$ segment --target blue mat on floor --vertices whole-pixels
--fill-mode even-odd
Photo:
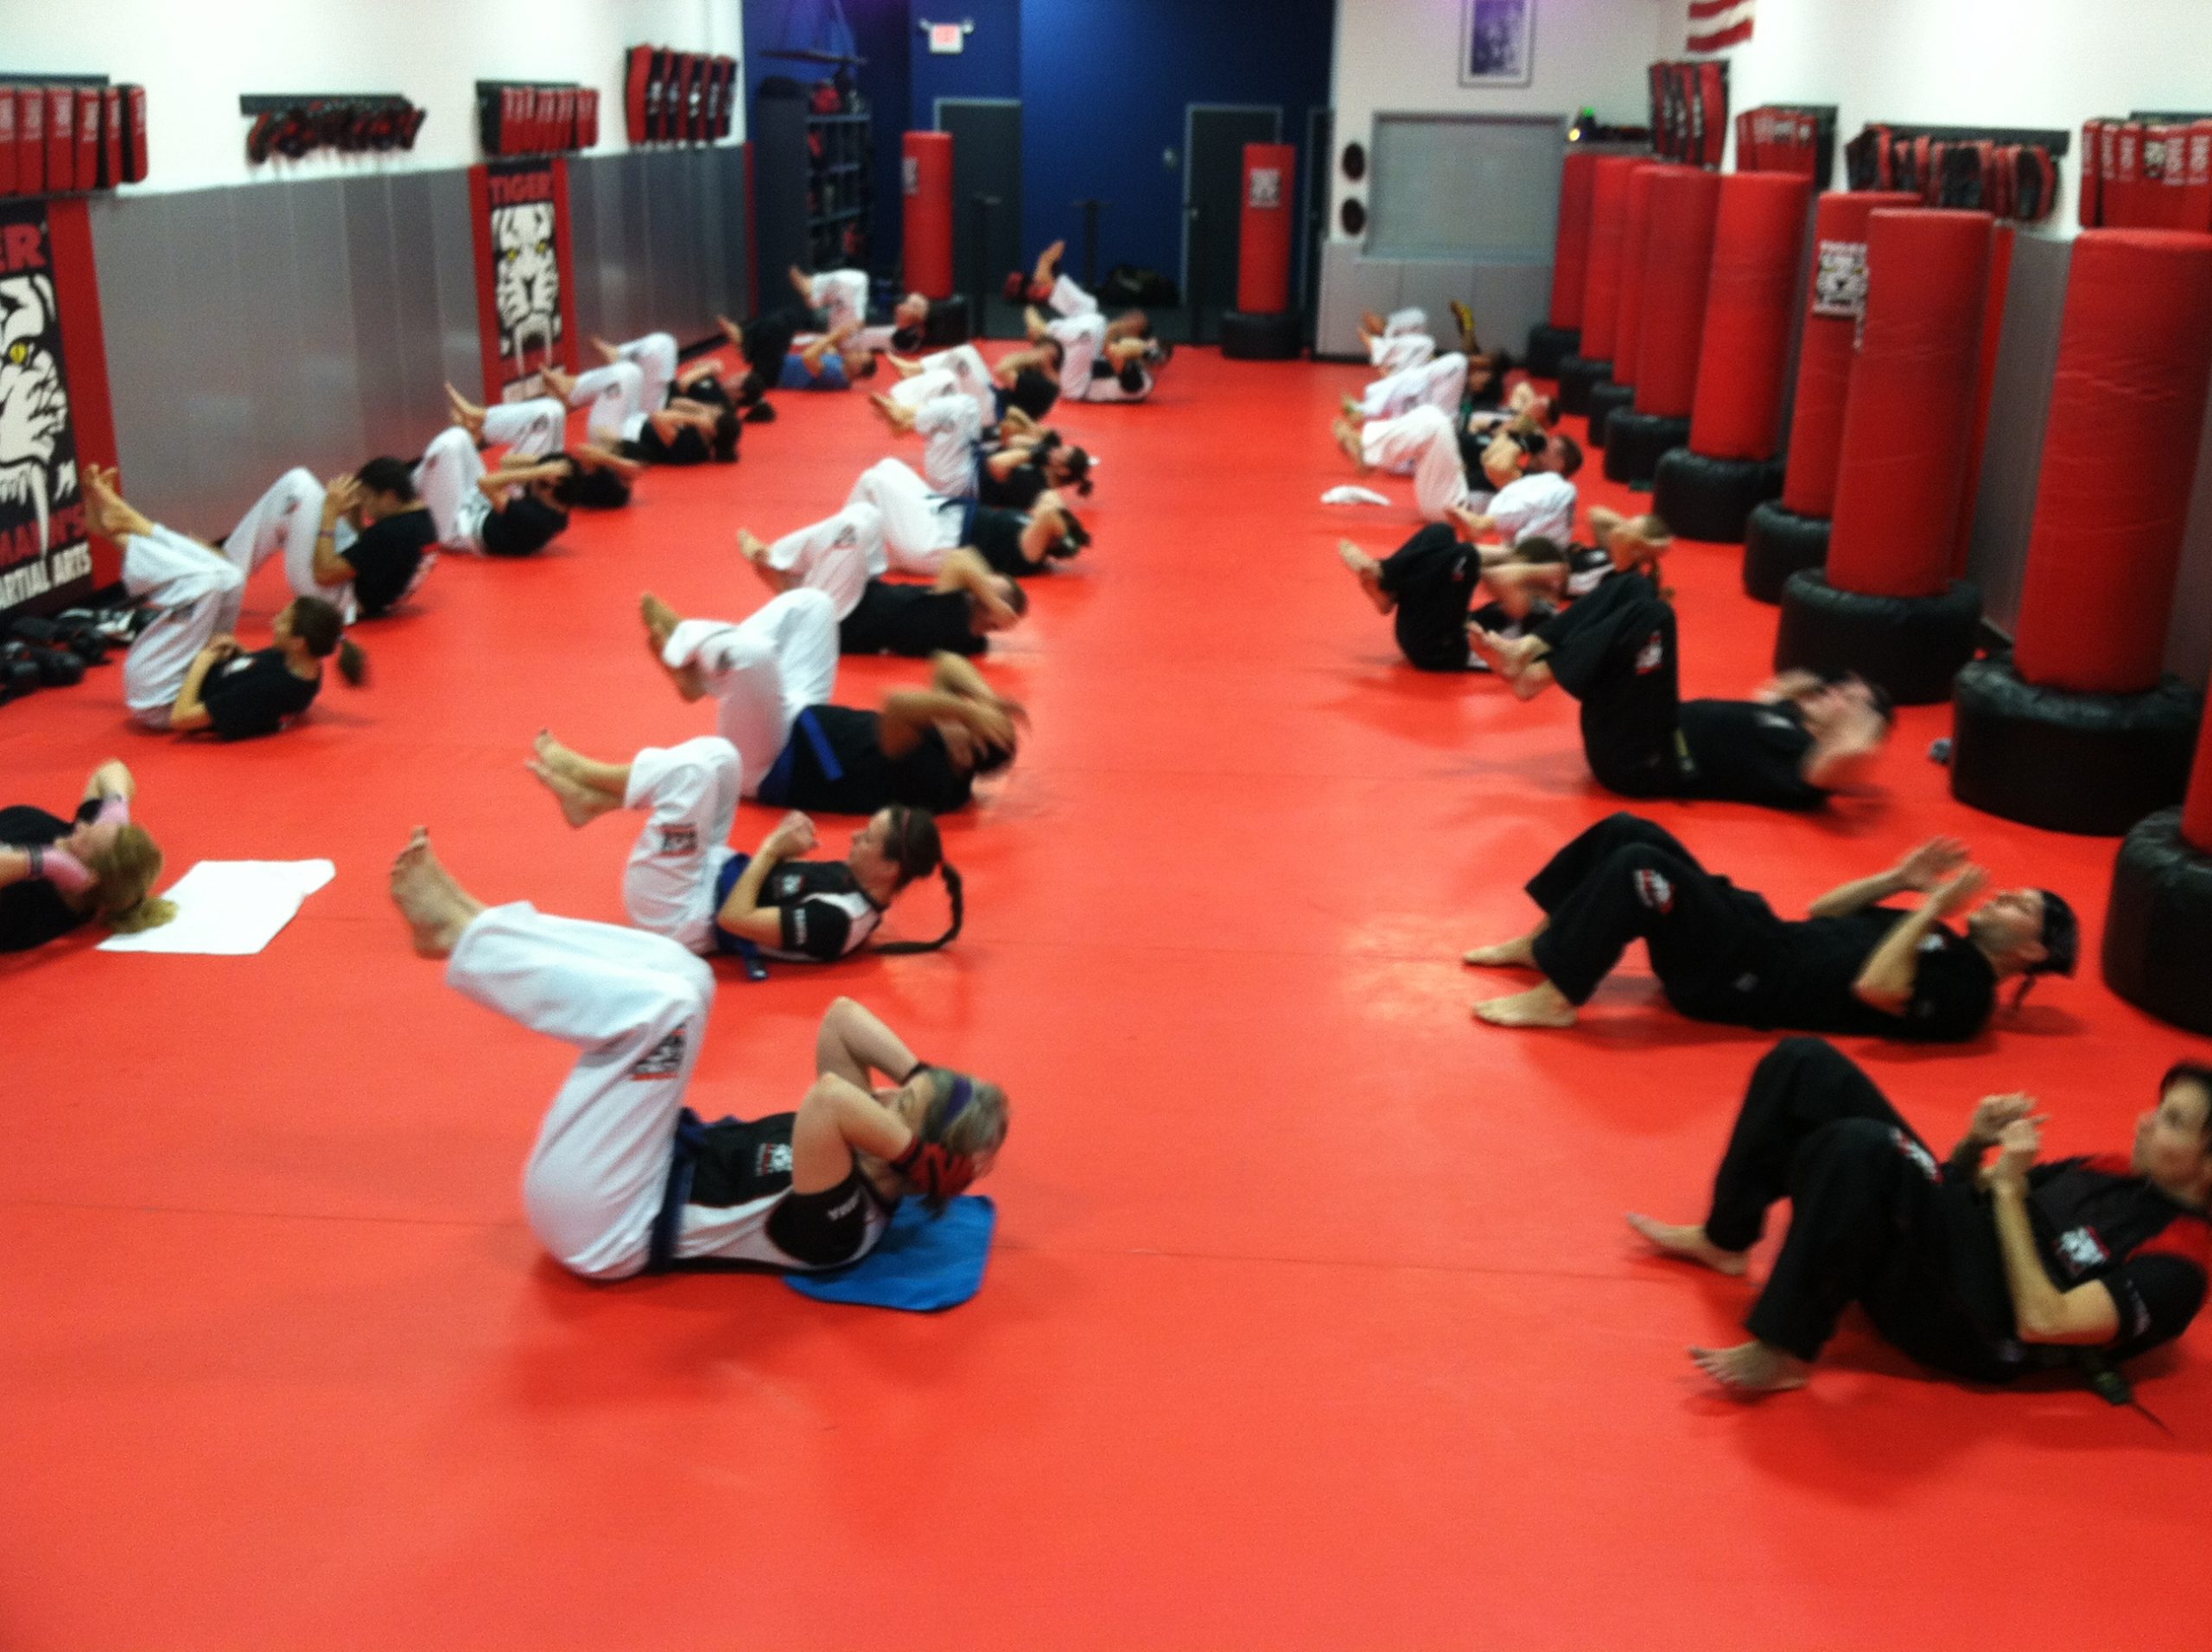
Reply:
[[[940,1311],[963,1303],[979,1292],[986,1268],[996,1218],[994,1202],[985,1196],[963,1196],[953,1200],[942,1217],[931,1218],[917,1198],[900,1202],[880,1242],[865,1258],[842,1269],[785,1275],[791,1287],[818,1300],[921,1312]]]

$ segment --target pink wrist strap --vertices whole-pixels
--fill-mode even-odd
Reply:
[[[101,806],[95,817],[94,823],[127,824],[130,820],[130,799],[120,794],[109,794],[103,798]]]
[[[41,850],[32,850],[33,875],[41,875],[59,890],[72,894],[81,893],[96,882],[93,874],[67,848],[48,845]]]

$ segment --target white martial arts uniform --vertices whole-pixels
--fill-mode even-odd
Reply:
[[[566,431],[567,407],[556,397],[542,397],[486,407],[479,439],[486,447],[506,447],[509,455],[533,461],[546,457],[562,448]]]
[[[800,711],[828,702],[835,686],[839,658],[838,621],[831,598],[819,590],[800,589],[782,593],[739,625],[708,620],[684,620],[675,628],[663,650],[662,659],[671,670],[696,664],[719,704],[718,731],[741,755],[744,796],[753,796],[783,751]]]
[[[463,995],[535,1031],[578,1046],[579,1058],[546,1115],[524,1174],[524,1200],[531,1230],[561,1265],[586,1278],[617,1280],[645,1268],[674,1154],[676,1130],[709,1020],[715,987],[708,964],[671,940],[639,930],[553,917],[517,902],[481,912],[465,929],[447,964],[447,981]],[[787,1190],[741,1205],[683,1207],[675,1235],[674,1258],[752,1261],[791,1269],[806,1268],[767,1238],[768,1220]],[[888,1223],[888,1212],[874,1197],[863,1195],[868,1216],[857,1256],[874,1248]]]
[[[1424,309],[1417,307],[1408,307],[1391,312],[1385,319],[1384,336],[1398,336],[1428,333],[1428,319]]]
[[[1369,340],[1370,363],[1385,377],[1423,365],[1433,358],[1436,349],[1435,340],[1425,334],[1387,334]]]
[[[1103,316],[1095,313],[1056,321],[1047,325],[1047,334],[1059,341],[1063,350],[1059,384],[1061,396],[1067,400],[1096,403],[1131,402],[1147,399],[1154,384],[1149,371],[1140,365],[1141,387],[1133,391],[1123,386],[1115,373],[1096,372],[1106,346],[1107,323]]]
[[[926,402],[950,390],[966,394],[976,403],[982,425],[988,426],[997,422],[998,415],[994,379],[988,364],[973,345],[963,345],[920,359],[918,365],[924,371],[892,386],[887,393],[891,400],[909,410],[918,410]]]
[[[810,278],[809,301],[812,307],[825,313],[826,330],[832,332],[849,322],[864,323],[868,296],[868,276],[863,271],[847,270],[822,272]]]
[[[1063,317],[1072,317],[1101,314],[1100,306],[1094,296],[1064,274],[1056,274],[1053,287],[1046,301],[1048,307],[1057,315]]]
[[[855,501],[832,517],[787,534],[769,547],[766,559],[771,568],[794,576],[801,587],[823,592],[830,598],[836,619],[842,622],[861,601],[872,570],[881,571],[887,566],[881,513],[874,505]]]
[[[478,485],[488,472],[467,430],[452,426],[433,439],[412,474],[416,492],[429,512],[442,547],[481,555],[483,550],[482,530],[493,505]]]
[[[879,511],[887,566],[907,573],[933,577],[942,570],[946,553],[963,543],[970,518],[966,501],[937,493],[909,467],[895,458],[879,461],[858,478],[847,503],[872,505]],[[872,575],[887,571],[887,567],[871,567]]]
[[[593,442],[610,447],[638,440],[648,419],[645,375],[638,363],[624,360],[586,372],[576,378],[569,397],[570,406],[588,408],[588,433]]]
[[[250,507],[224,543],[224,553],[246,577],[279,551],[283,553],[288,585],[295,595],[316,596],[333,604],[348,626],[358,617],[350,581],[327,585],[315,579],[315,549],[322,527],[321,514],[327,493],[323,483],[305,467],[295,467],[285,473]],[[352,524],[341,517],[334,526],[334,548],[341,556],[357,536]]]
[[[122,573],[124,587],[157,615],[133,642],[124,661],[124,696],[126,707],[141,722],[156,729],[168,727],[171,708],[198,654],[217,636],[234,631],[241,611],[245,575],[230,558],[157,524],[148,532],[126,538]]]
[[[617,347],[619,359],[638,366],[640,374],[639,406],[646,412],[661,410],[666,406],[677,374],[678,348],[673,335],[664,332],[655,332],[622,344]]]
[[[1450,416],[1456,413],[1465,390],[1469,361],[1462,353],[1452,353],[1436,358],[1426,365],[1387,376],[1367,385],[1359,409],[1363,418],[1395,417],[1419,405],[1431,405]]]
[[[1425,520],[1443,521],[1448,508],[1468,505],[1477,497],[1469,486],[1452,419],[1433,406],[1421,405],[1396,418],[1369,420],[1361,429],[1363,460],[1372,467],[1414,476],[1416,504]]]
[[[1526,474],[1497,492],[1480,511],[1492,519],[1502,539],[1510,547],[1532,536],[1548,537],[1564,550],[1569,543],[1578,493],[1573,483],[1555,472],[1541,471]]]
[[[941,494],[963,499],[975,497],[978,490],[979,445],[984,423],[973,399],[953,390],[924,403],[916,411],[914,430],[925,439],[924,476],[930,488]]]

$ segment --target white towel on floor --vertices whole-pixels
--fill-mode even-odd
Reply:
[[[1361,504],[1386,506],[1392,502],[1389,497],[1373,490],[1352,485],[1340,485],[1326,490],[1321,497],[1321,502],[1326,505]]]
[[[162,894],[177,905],[177,915],[168,924],[138,933],[112,935],[98,949],[104,951],[246,956],[261,952],[293,918],[307,898],[334,877],[334,864],[327,859],[296,861],[201,861]]]

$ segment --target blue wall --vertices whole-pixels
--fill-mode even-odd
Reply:
[[[912,126],[920,130],[935,130],[934,103],[940,97],[1006,98],[1020,98],[1021,0],[911,0],[909,10],[915,22],[910,39],[910,66]],[[918,24],[925,18],[933,21],[972,21],[976,26],[960,54],[933,55]]]

